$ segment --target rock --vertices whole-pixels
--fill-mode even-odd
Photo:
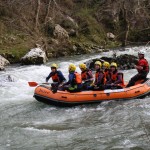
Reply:
[[[5,69],[5,67],[0,65],[0,71],[4,71]]]
[[[62,39],[69,39],[69,36],[67,31],[58,24],[55,26],[54,33],[53,33],[55,38]]]
[[[122,54],[124,55],[121,55],[116,58],[116,62],[119,64],[120,68],[121,69],[125,70],[129,69],[133,69],[135,64],[137,64],[138,60],[139,59],[135,56],[127,54]]]
[[[5,66],[9,65],[11,63],[9,61],[0,55],[0,71],[1,71],[5,69]]]
[[[107,34],[107,38],[112,39],[116,38],[114,37],[116,36],[112,33],[108,32]]]
[[[68,35],[74,37],[77,36],[77,34],[76,30],[72,29],[71,29],[68,34],[70,34]]]
[[[94,69],[94,63],[97,61],[99,61],[103,63],[104,61],[108,61],[109,63],[114,62],[116,62],[118,65],[118,69],[124,70],[133,69],[135,64],[137,64],[138,60],[138,58],[133,55],[124,54],[122,55],[115,57],[117,58],[109,57],[103,57],[90,60],[86,62],[85,62],[88,68],[92,69],[93,71]]]
[[[63,28],[70,29],[77,29],[78,28],[78,24],[76,23],[74,19],[69,16],[66,17],[66,19],[65,17],[61,23],[61,25]]]
[[[14,63],[15,57],[13,54],[9,53],[5,52],[7,53],[2,53],[1,56],[8,60],[10,63]]]
[[[52,44],[58,45],[59,43],[59,41],[55,39],[52,38],[51,40]]]
[[[41,64],[46,63],[47,59],[45,52],[41,49],[39,48],[34,48],[30,50],[25,56],[21,58],[21,64],[25,65],[36,64]]]

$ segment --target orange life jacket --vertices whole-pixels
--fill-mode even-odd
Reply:
[[[77,84],[81,84],[82,82],[81,74],[80,74],[76,72],[74,73],[75,75],[75,80]]]
[[[118,75],[122,75],[122,83],[120,83],[117,85],[124,86],[124,82],[123,73],[118,73],[116,70],[116,73],[111,73],[113,72],[110,73],[111,77],[111,79],[114,83],[118,78]]]
[[[104,74],[106,81],[109,79],[110,74],[110,70],[109,69],[105,69],[104,72]]]
[[[59,78],[57,73],[56,72],[53,76],[52,74],[52,78],[53,82],[59,82]]]
[[[97,71],[95,74],[95,84],[99,83],[98,82],[98,80],[100,73],[103,73],[104,76],[102,80],[101,84],[105,84],[106,83],[106,79],[103,71]]]
[[[81,73],[82,80],[86,80],[92,78],[91,76],[90,78],[90,74],[91,70],[86,70],[82,72]],[[91,72],[91,74],[92,74],[92,73]]]

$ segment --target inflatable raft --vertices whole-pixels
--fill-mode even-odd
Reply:
[[[35,99],[42,102],[58,106],[72,106],[81,104],[94,103],[99,103],[103,101],[114,100],[126,100],[138,98],[142,98],[150,94],[150,79],[148,79],[148,80],[141,84],[136,85],[128,88],[118,89],[110,90],[112,89],[107,89],[103,91],[84,91],[80,92],[72,93],[65,91],[57,91],[57,93],[54,93],[51,91],[49,86],[41,85],[36,87],[34,94]]]

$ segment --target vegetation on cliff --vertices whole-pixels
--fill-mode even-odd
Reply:
[[[89,53],[96,50],[100,48],[119,46],[125,46],[129,44],[134,44],[141,43],[145,44],[150,38],[150,4],[149,0],[122,0],[118,1],[114,0],[15,0],[11,1],[7,0],[2,0],[0,4],[0,54],[2,54],[12,62],[16,62],[31,48],[38,44],[46,51],[48,57],[55,57],[68,55],[72,54],[76,54]],[[111,38],[107,36],[107,33],[113,33],[115,36]]]

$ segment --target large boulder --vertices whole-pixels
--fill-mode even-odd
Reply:
[[[4,70],[6,65],[9,65],[11,63],[9,61],[0,55],[0,71]]]
[[[67,31],[58,24],[55,26],[54,33],[53,33],[55,38],[62,39],[69,39],[69,36]]]
[[[94,63],[97,61],[99,61],[103,63],[105,61],[110,62],[108,63],[115,62],[118,64],[118,68],[122,70],[124,70],[133,69],[135,64],[137,64],[138,60],[138,58],[136,56],[127,54],[123,54],[123,55],[118,56],[114,58],[115,57],[105,57],[97,58],[90,60],[84,63],[87,65],[88,69],[89,68],[93,70],[94,70]]]
[[[46,54],[41,48],[34,48],[30,50],[25,56],[21,58],[21,64],[25,65],[36,64],[41,64],[46,63],[47,59]]]

